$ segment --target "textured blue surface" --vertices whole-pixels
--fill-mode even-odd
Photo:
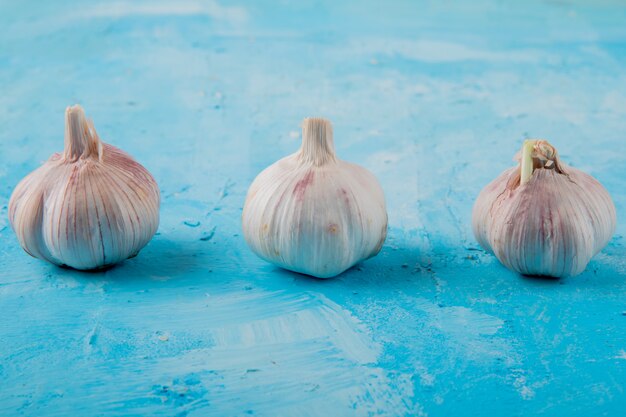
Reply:
[[[626,144],[626,7],[618,1],[438,2],[296,2],[233,4],[210,2],[29,2],[1,0],[0,13],[0,416],[67,416],[406,415],[594,416],[623,415],[626,408],[626,260],[624,256]],[[7,220],[7,203],[15,183],[62,147],[64,107],[82,103],[104,140],[130,152],[155,175],[162,189],[162,219],[159,233],[138,256],[104,273],[80,273],[55,267],[29,257],[20,249]],[[240,214],[248,185],[261,169],[298,148],[300,119],[315,114],[333,119],[338,155],[372,169],[386,190],[390,222],[389,236],[381,254],[333,280],[321,281],[282,271],[256,258],[247,248],[240,232]],[[559,149],[563,159],[597,177],[613,195],[619,213],[615,238],[581,276],[558,280],[524,278],[508,271],[478,248],[470,230],[471,206],[480,189],[509,165],[524,137],[546,137]]]

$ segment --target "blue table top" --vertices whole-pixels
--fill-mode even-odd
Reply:
[[[0,385],[0,415],[57,416],[411,415],[416,416],[507,415],[590,416],[623,415],[626,404],[626,260],[624,256],[626,149],[626,8],[620,1],[438,2],[272,2],[229,3],[212,1],[142,2],[0,2],[0,13]],[[63,146],[63,110],[75,102],[83,105],[104,140],[129,152],[154,174],[163,192],[160,231],[139,256],[103,273],[82,273],[55,267],[23,253],[7,221],[7,203],[17,182]],[[299,148],[301,119],[319,115],[333,120],[338,156],[373,170],[386,192],[390,234],[380,254],[332,280],[316,280],[282,270],[259,259],[246,247],[239,220],[247,188],[261,169]],[[597,177],[612,194],[618,211],[618,229],[608,247],[594,258],[583,275],[557,280],[526,278],[509,271],[478,247],[470,228],[471,206],[481,188],[508,166],[525,137],[546,137],[558,148],[563,160]]]

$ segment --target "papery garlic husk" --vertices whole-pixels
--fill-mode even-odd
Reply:
[[[339,274],[356,264],[377,254],[383,245],[387,230],[387,216],[383,191],[374,175],[362,167],[338,159],[335,155],[331,122],[324,119],[310,118],[304,120],[302,130],[302,145],[299,151],[278,161],[260,173],[250,187],[244,207],[242,219],[244,236],[251,249],[262,258],[286,269],[320,278],[329,278]]]
[[[527,140],[523,146],[518,167],[508,169],[482,190],[473,208],[473,229],[475,237],[483,248],[492,253],[508,268],[526,275],[558,277],[577,275],[584,271],[591,258],[605,247],[613,235],[616,225],[616,214],[613,202],[608,192],[599,182],[589,175],[560,161],[557,150],[545,140]]]
[[[65,109],[65,148],[63,154],[55,153],[42,166],[31,173],[18,184],[11,197],[9,205],[9,220],[23,249],[34,257],[62,266],[66,266],[81,270],[87,270],[103,268],[136,255],[151,239],[158,227],[160,198],[158,186],[151,174],[128,154],[113,146],[101,142],[91,120],[86,119],[83,109],[78,105]]]

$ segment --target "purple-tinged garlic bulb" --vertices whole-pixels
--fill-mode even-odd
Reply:
[[[614,204],[606,189],[591,176],[560,161],[557,150],[545,140],[526,140],[522,148],[519,166],[507,170],[484,188],[476,201],[473,211],[473,229],[475,237],[483,248],[492,253],[508,268],[526,275],[559,277],[576,275],[583,272],[591,258],[605,247],[611,238],[616,226],[616,214]]]
[[[251,249],[260,257],[283,268],[321,278],[329,278],[339,274],[356,264],[377,254],[383,245],[387,230],[387,215],[383,191],[374,175],[362,167],[338,159],[334,152],[332,125],[329,121],[317,118],[304,119],[302,130],[303,141],[299,151],[278,161],[261,172],[250,186],[244,208],[242,219],[244,236]]]
[[[34,257],[46,260],[54,264],[85,270],[103,268],[134,256],[150,241],[158,227],[160,198],[158,186],[150,173],[129,155],[115,147],[101,142],[91,120],[87,120],[82,108],[78,105],[65,109],[65,148],[62,154],[54,153],[47,162],[24,178],[15,189],[9,202],[9,220],[23,249]]]

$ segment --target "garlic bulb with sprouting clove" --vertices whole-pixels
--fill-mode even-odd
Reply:
[[[519,167],[509,168],[482,190],[475,204],[473,212],[473,232],[482,247],[491,252],[507,267],[522,274],[557,277],[577,275],[583,271],[592,257],[605,247],[611,238],[616,226],[616,216],[614,204],[606,189],[591,176],[560,161],[557,150],[545,140],[527,140],[522,147]]]
[[[22,247],[31,255],[58,265],[84,270],[103,268],[136,255],[150,240],[157,230],[159,219],[159,189],[152,175],[129,155],[115,147],[101,142],[91,121],[86,119],[83,109],[78,105],[65,109],[65,148],[63,154],[53,154],[49,160],[22,180],[15,189],[11,197],[9,207],[9,219]]]
[[[339,274],[356,264],[375,255],[380,251],[386,236],[387,216],[383,191],[373,174],[360,166],[339,160],[335,155],[331,122],[318,118],[304,119],[302,130],[302,145],[299,151],[278,161],[259,174],[250,187],[244,207],[242,219],[245,239],[253,251],[263,259],[287,269],[321,278],[329,278]]]

